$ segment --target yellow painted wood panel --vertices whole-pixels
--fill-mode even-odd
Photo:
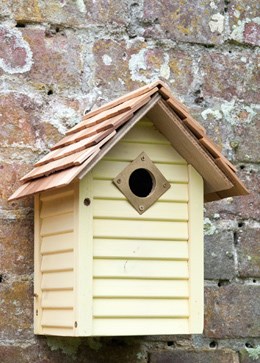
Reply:
[[[41,202],[44,202],[53,200],[53,201],[58,199],[70,197],[74,192],[74,186],[75,185],[71,184],[66,187],[60,188],[53,190],[48,190],[44,192],[40,193],[40,198]]]
[[[74,227],[74,224],[73,213],[69,213],[65,214],[52,217],[43,218],[41,228],[41,233],[40,231],[41,236],[56,234],[64,233],[65,232],[69,232],[73,231]]]
[[[58,272],[42,273],[41,289],[43,290],[47,290],[68,289],[73,289],[74,285],[74,272],[72,271],[62,271]]]
[[[93,297],[140,297],[147,298],[151,297],[172,298],[187,298],[189,295],[188,284],[188,280],[167,280],[143,279],[145,280],[137,279],[94,279],[93,284]]]
[[[112,148],[109,152],[104,158],[103,160],[111,160],[126,161],[130,162],[134,160],[138,155],[145,151],[150,158],[153,162],[158,163],[158,162],[169,163],[187,164],[185,160],[173,149],[171,145],[146,144],[138,143],[133,144],[126,141],[121,141]]]
[[[137,335],[156,335],[179,334],[188,334],[189,330],[188,319],[169,319],[152,318],[154,319],[136,318],[126,319],[122,318],[114,319],[110,318],[104,319],[101,318],[93,320],[93,336],[112,336]]]
[[[188,221],[188,207],[187,203],[168,203],[158,202],[151,206],[144,214],[140,215],[138,213],[127,200],[95,200],[93,204],[93,213],[94,217],[103,218],[118,219],[136,219],[143,220],[147,219],[158,220],[167,220]]]
[[[129,258],[138,259],[136,258],[148,259],[152,258],[159,259],[188,259],[188,243],[183,241],[175,242],[177,241],[145,240],[128,240],[98,239],[94,239],[94,257],[99,258]]]
[[[170,145],[170,142],[154,127],[152,123],[147,125],[143,124],[138,124],[133,128],[124,136],[124,140],[129,141],[131,141],[137,143],[152,143],[156,144],[157,143],[161,143]]]
[[[43,218],[54,216],[61,214],[66,214],[64,213],[72,212],[74,207],[74,195],[72,194],[64,198],[65,197],[58,198],[54,200],[50,200],[42,202],[42,205],[40,217]]]
[[[44,309],[43,308],[41,325],[45,327],[63,327],[72,328],[74,325],[74,313],[73,309]]]
[[[117,176],[123,169],[129,165],[129,162],[111,161],[101,160],[98,164],[93,171],[93,175],[95,179],[106,179],[111,180]],[[186,165],[164,164],[154,163],[164,176],[168,182],[175,182],[188,183],[188,174]],[[139,155],[137,153],[136,157]]]
[[[189,279],[190,297],[190,334],[201,334],[203,331],[204,305],[204,256],[203,233],[203,200],[204,196],[203,185],[203,179],[191,165],[189,165],[189,210],[189,252],[190,256],[189,265],[190,281]]]
[[[93,234],[95,238],[128,238],[130,237],[136,239],[167,239],[188,240],[188,227],[187,222],[170,222],[158,221],[126,220],[115,220],[97,219],[93,221]]]
[[[90,172],[86,177],[81,180],[79,184],[78,197],[77,212],[75,217],[78,218],[77,231],[78,246],[75,257],[76,259],[76,298],[77,309],[76,314],[76,321],[79,322],[74,334],[79,335],[88,336],[92,334],[92,299],[93,295],[92,292],[93,270],[92,263],[93,265],[93,217],[92,212],[93,202],[88,207],[84,203],[84,199],[93,195],[92,186],[92,175]]]
[[[160,260],[156,261],[146,260],[130,260],[124,259],[120,260],[116,259],[115,260],[107,259],[96,259],[93,264],[94,272],[93,270],[94,277],[121,278],[146,278],[150,279],[155,278],[165,279],[163,278],[176,279],[188,279],[188,266],[187,262],[183,261],[164,261]]]
[[[41,283],[42,275],[40,271],[41,256],[40,251],[40,246],[41,242],[40,235],[40,216],[39,218],[40,210],[40,199],[39,194],[34,196],[34,295],[35,293],[34,300],[34,333],[39,335],[42,331],[41,322],[42,313],[41,302]]]
[[[74,291],[72,290],[65,290],[63,291],[43,291],[42,296],[42,307],[45,308],[59,308],[63,309],[66,308],[74,308]]]
[[[73,252],[67,252],[63,253],[49,255],[45,255],[42,257],[41,270],[43,272],[53,271],[72,270],[74,267],[74,263]]]
[[[74,332],[74,328],[72,327],[52,327],[48,327],[44,326],[43,328],[42,326],[41,334],[44,335],[64,336],[75,336]]]
[[[95,197],[101,199],[101,198],[108,199],[114,199],[127,200],[124,196],[115,185],[111,181],[99,180],[95,180],[94,183],[93,192]],[[171,183],[171,188],[162,195],[159,199],[160,201],[175,202],[188,202],[188,184],[179,184]]]
[[[42,238],[41,249],[41,253],[44,254],[55,253],[73,250],[75,244],[74,239],[74,233],[69,232],[71,233],[57,234],[59,235],[47,236]]]
[[[188,300],[186,299],[119,299],[111,298],[109,299],[104,298],[100,299],[94,299],[93,304],[93,317],[141,317],[187,317],[189,313]]]

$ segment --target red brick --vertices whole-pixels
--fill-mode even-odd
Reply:
[[[260,286],[232,285],[226,285],[228,286],[216,287],[205,287],[205,320],[204,333],[206,337],[217,338],[235,338],[258,337],[260,332],[259,322],[260,316],[260,306],[257,302],[260,298]]]
[[[31,209],[33,205],[32,197],[26,198],[21,199],[16,201],[8,202],[8,198],[14,193],[17,188],[21,185],[20,178],[30,171],[32,166],[25,163],[15,161],[11,162],[6,163],[2,162],[0,164],[1,175],[0,182],[0,202],[3,209],[9,210],[13,210],[15,212],[11,218],[20,217],[20,213],[23,217],[27,211],[25,211],[20,208],[27,208]]]
[[[254,45],[259,45],[260,39],[260,32],[259,25],[256,21],[259,16],[259,4],[258,0],[246,0],[242,2],[239,0],[230,0],[228,6],[229,24],[231,33],[230,37],[236,41],[242,43],[246,43]]]
[[[93,51],[96,65],[95,80],[101,89],[102,96],[111,97],[111,90],[114,90],[119,95],[136,88],[143,84],[151,82],[159,78],[168,82],[172,89],[173,93],[180,95],[186,95],[190,89],[190,85],[193,81],[194,77],[193,70],[193,60],[192,56],[189,52],[177,49],[173,49],[165,51],[163,48],[157,46],[153,48],[148,47],[146,43],[142,41],[136,41],[129,44],[124,41],[119,42],[111,40],[99,40],[94,43]],[[109,81],[109,87],[106,86]]]
[[[14,28],[9,27],[5,26],[0,26],[0,69],[2,74],[4,72],[12,74],[21,73],[27,72],[31,67],[32,63],[32,54],[30,49],[27,43],[23,38],[21,32]]]
[[[149,362],[152,363],[210,363],[239,363],[238,355],[234,352],[216,351],[184,351],[178,349],[170,352],[165,351],[161,351],[155,352],[150,353],[150,358]]]
[[[31,0],[22,0],[18,2],[13,2],[11,7],[14,16],[16,20],[22,22],[26,21],[31,22],[50,22],[54,24],[63,24],[67,26],[81,27],[85,27],[91,24],[103,24],[108,22],[120,25],[124,24],[126,22],[128,9],[125,2],[117,0],[109,2],[102,0],[103,1],[88,2],[80,1],[76,2],[71,0],[65,2],[61,1],[50,0],[46,2]]]
[[[237,243],[238,259],[239,275],[242,277],[260,277],[260,234],[258,229],[250,229],[246,230],[242,229],[237,234]]]
[[[11,92],[9,93],[0,95],[0,122],[1,126],[0,131],[0,137],[2,141],[5,146],[9,146],[13,144],[19,145],[35,145],[37,132],[36,127],[38,126],[38,122],[39,118],[38,114],[41,108],[41,105],[28,96],[24,94],[16,92]]]
[[[260,25],[256,23],[252,22],[245,24],[244,33],[245,44],[246,43],[260,46]]]
[[[179,41],[200,43],[209,44],[219,44],[223,42],[224,20],[223,14],[224,6],[224,1],[221,0],[217,2],[216,8],[210,6],[210,1],[206,3],[202,1],[191,2],[187,0],[180,2],[171,1],[167,0],[154,2],[152,5],[151,1],[145,0],[144,3],[144,12],[143,21],[147,23],[145,35],[154,38],[168,38]],[[214,14],[216,17],[216,13],[223,25],[223,30],[219,31],[213,31],[210,27],[211,22],[215,24]]]
[[[242,219],[240,220],[251,218],[254,220],[260,220],[260,211],[259,207],[260,203],[259,184],[259,169],[258,165],[242,164],[243,169],[241,171],[238,166],[238,175],[245,184],[249,190],[250,194],[245,196],[238,196],[211,203],[207,203],[206,205],[207,214],[209,217],[213,217],[215,213],[219,214],[221,219],[229,219],[233,220]]]
[[[205,253],[204,258],[205,274],[205,279],[209,279],[230,280],[235,277],[235,269],[233,247],[234,243],[233,238],[233,233],[230,231],[221,231],[221,233],[215,233],[212,235],[206,235],[204,239],[205,241]]]
[[[212,97],[216,97],[230,101],[235,97],[243,100],[246,102],[259,103],[259,98],[258,85],[260,80],[260,76],[257,70],[257,56],[255,56],[248,50],[241,51],[237,54],[225,53],[213,50],[202,54],[201,65],[204,76],[204,81],[202,89],[204,96]]]
[[[33,238],[33,231],[34,231],[32,218],[26,218],[28,219],[14,220],[0,219],[0,261],[1,259],[0,273],[8,277],[9,274],[24,275],[33,273],[33,245],[34,247]]]
[[[256,356],[252,356],[252,354],[250,357],[249,352],[245,349],[243,349],[243,350],[239,352],[240,362],[241,363],[259,363],[260,361],[260,357],[256,358]]]
[[[3,339],[27,339],[33,337],[33,329],[32,325],[33,319],[33,289],[31,281],[20,281],[12,282],[8,280],[8,279],[1,283],[1,289],[0,312],[1,317],[0,322],[0,337]]]
[[[40,361],[36,358],[38,358],[38,350],[35,346],[25,347],[27,348],[23,347],[10,345],[8,346],[0,346],[0,359],[1,363],[29,363],[33,362],[38,363],[44,363],[44,361]]]
[[[62,33],[64,34],[58,33],[53,36],[46,36],[44,29],[38,29],[27,27],[22,30],[24,39],[28,42],[33,53],[33,58],[34,62],[30,71],[26,75],[29,82],[33,84],[34,87],[41,89],[46,85],[51,88],[55,86],[54,93],[56,89],[66,89],[71,87],[76,88],[81,85],[81,73],[83,70],[83,65],[81,55],[81,46],[80,41],[74,33]]]

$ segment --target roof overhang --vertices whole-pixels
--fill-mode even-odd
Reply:
[[[200,173],[204,180],[205,201],[211,201],[237,195],[249,194],[247,190],[237,176],[235,167],[223,156],[218,148],[206,135],[205,130],[188,112],[185,106],[174,98],[167,87],[160,81],[141,88],[103,106],[96,110],[90,112],[83,117],[83,121],[67,132],[67,136],[57,143],[45,157],[35,164],[35,168],[22,179],[24,183],[8,200],[14,200],[46,190],[63,187],[78,179],[82,179],[128,132],[142,118],[146,115],[154,124],[157,129],[165,136],[180,155]]]

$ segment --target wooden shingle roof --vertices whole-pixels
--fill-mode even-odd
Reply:
[[[50,149],[52,150],[35,164],[33,170],[22,178],[22,184],[8,200],[16,199],[50,189],[57,188],[70,184],[73,180],[83,178],[93,167],[145,114],[152,121],[157,129],[171,142],[173,146],[203,177],[205,190],[205,201],[211,201],[237,195],[249,194],[247,190],[236,174],[236,168],[222,155],[220,150],[207,136],[205,130],[197,121],[193,119],[184,105],[173,97],[167,86],[161,80],[135,90],[84,115],[82,121],[67,132],[66,136]]]

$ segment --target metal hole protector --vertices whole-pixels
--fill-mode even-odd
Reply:
[[[143,152],[119,173],[113,180],[113,182],[116,186],[124,195],[140,215],[142,214],[152,206],[171,186],[164,176],[151,160],[145,152]],[[139,169],[144,169],[149,172],[153,182],[153,186],[151,191],[148,195],[144,197],[140,197],[133,193],[130,188],[129,183],[129,179],[132,173]]]

